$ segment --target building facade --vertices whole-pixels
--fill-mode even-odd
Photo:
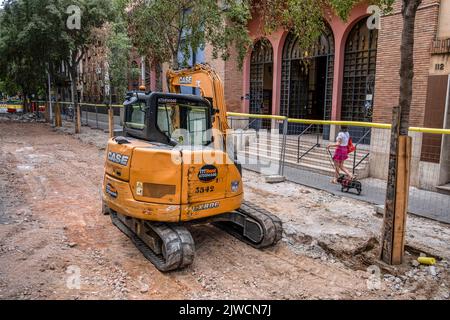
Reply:
[[[381,17],[379,28],[368,10],[368,3],[362,2],[353,8],[347,20],[343,21],[330,10],[324,12],[325,31],[311,48],[301,48],[297,37],[288,30],[280,29],[269,35],[263,35],[260,15],[255,11],[247,29],[254,43],[244,60],[243,68],[239,69],[236,60],[232,58],[227,61],[212,58],[212,50],[208,45],[203,49],[200,62],[206,62],[216,69],[224,82],[225,94],[228,110],[238,112],[287,116],[293,118],[356,121],[383,123],[392,123],[392,108],[398,104],[400,79],[399,74],[402,25],[401,1],[396,1],[392,12]],[[450,49],[450,0],[424,0],[417,13],[415,34],[413,96],[410,123],[416,127],[450,128],[449,99]],[[418,133],[411,133],[414,142],[411,185],[431,190],[450,182],[450,156],[449,139],[441,136]],[[350,128],[354,140],[365,144],[370,151],[370,176],[385,179],[387,174],[390,130],[362,128]],[[164,76],[168,66],[157,67],[139,57],[134,57],[134,67],[142,69],[140,82],[152,90],[167,89]],[[333,125],[320,128],[324,140],[334,140],[337,128]],[[298,135],[305,127],[292,125],[289,129],[289,134]],[[136,87],[137,81],[130,83],[130,89]]]
[[[374,20],[368,12],[368,4],[363,2],[354,8],[345,22],[329,11],[324,14],[325,31],[312,48],[300,48],[296,36],[287,30],[279,30],[265,37],[261,31],[260,17],[255,13],[249,25],[249,31],[254,43],[253,50],[247,54],[242,73],[242,92],[236,91],[232,96],[242,96],[241,112],[282,115],[294,118],[357,121],[384,123],[392,123],[392,108],[398,104],[400,79],[399,74],[402,25],[401,1],[397,1],[391,13],[381,17],[381,29],[371,24]],[[417,13],[415,38],[413,96],[410,122],[413,127],[450,128],[448,100],[450,65],[450,0],[424,0]],[[449,182],[450,178],[449,169],[450,164],[448,138],[430,134],[412,133],[414,143],[411,185],[427,189],[434,189]],[[364,137],[361,142],[370,146],[370,176],[385,179],[387,174],[390,131],[381,129],[351,128],[351,133],[356,141]],[[324,140],[333,140],[336,135],[334,126],[322,128]],[[289,129],[289,134],[298,134],[304,127]],[[230,86],[229,82],[225,81],[225,87]]]

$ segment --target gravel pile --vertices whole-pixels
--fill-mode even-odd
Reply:
[[[2,114],[0,117],[0,121],[6,121],[19,122],[26,123],[35,122],[42,123],[47,122],[41,114],[37,115],[36,113],[24,113],[26,114],[19,113],[15,113],[17,114]]]

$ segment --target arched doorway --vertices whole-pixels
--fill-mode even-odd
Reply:
[[[160,63],[155,60],[148,59],[146,60],[145,77],[145,82],[146,90],[156,91],[157,92],[161,92],[163,91],[162,82],[162,67]]]
[[[378,30],[374,29],[368,29],[367,24],[367,18],[360,21],[354,26],[349,34],[346,42],[344,62],[344,69],[342,97],[341,119],[347,121],[358,121],[371,122],[374,98],[377,51]],[[362,128],[351,128],[350,133],[353,137],[353,141],[358,140],[365,135],[368,129]],[[370,143],[370,135],[364,139],[363,143]]]
[[[145,84],[146,90],[151,90],[152,84],[152,63],[151,59],[145,59]]]
[[[268,115],[272,114],[272,102],[273,80],[273,49],[271,44],[267,39],[262,39],[255,43],[253,49],[251,56],[250,73],[250,114],[263,114]],[[270,128],[271,124],[270,120],[265,120],[261,122],[263,128]]]
[[[132,61],[131,63],[131,67],[129,73],[129,89],[132,90],[137,90],[139,89],[139,85],[140,77],[141,70],[137,61]]]
[[[300,47],[298,36],[292,33],[288,34],[283,50],[281,94],[281,114],[293,118],[322,120],[331,118],[334,65],[334,39],[333,34],[329,26],[325,23],[325,30],[314,45],[308,50]],[[305,125],[290,125],[289,132],[294,134],[304,130]],[[328,132],[327,127],[324,131]],[[318,128],[320,131],[324,128]]]

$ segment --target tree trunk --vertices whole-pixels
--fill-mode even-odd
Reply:
[[[23,102],[22,100],[23,108],[23,113],[28,113],[29,111],[28,112],[27,96],[28,96],[24,91],[23,94]]]
[[[403,29],[402,34],[401,55],[400,80],[400,96],[399,100],[400,112],[400,135],[408,135],[409,128],[410,108],[412,99],[412,95],[414,71],[414,63],[413,59],[414,47],[415,22],[417,10],[422,1],[423,0],[403,0],[402,14],[403,18]]]
[[[398,159],[399,145],[399,136],[408,136],[409,132],[409,123],[413,84],[414,68],[413,53],[414,55],[414,35],[415,21],[417,10],[423,0],[403,0],[402,14],[403,18],[403,25],[401,49],[400,84],[400,90],[399,107],[395,107],[393,111],[393,123],[391,135],[390,155],[388,177],[386,196],[384,221],[382,233],[380,257],[385,263],[392,264],[398,264],[402,262],[404,247],[404,242],[399,250],[399,239],[404,239],[409,187],[409,164],[410,158],[406,159]],[[399,166],[399,161],[403,161],[406,165]],[[397,212],[401,207],[404,212]],[[401,190],[397,190],[397,186],[401,186]],[[409,150],[405,153],[410,157]],[[402,168],[403,172],[399,172],[399,168]],[[399,205],[399,200],[403,203]],[[410,149],[410,140],[408,146]],[[406,184],[402,184],[405,180]]]
[[[172,68],[173,70],[177,70],[179,69],[178,54],[179,53],[172,53],[172,64],[171,62]]]
[[[31,104],[29,100],[29,94],[26,94],[24,95],[25,99],[25,110],[24,108],[25,113],[30,113],[32,111],[31,106]]]

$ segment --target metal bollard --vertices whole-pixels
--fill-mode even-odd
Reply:
[[[110,138],[114,137],[114,111],[112,107],[107,104],[108,112],[108,120],[109,134]]]
[[[96,129],[99,129],[98,122],[98,109],[96,104],[95,106],[96,120]]]
[[[283,132],[282,145],[280,157],[279,174],[280,176],[284,177],[285,160],[286,156],[287,132],[288,134],[288,120],[286,117],[283,121]]]

